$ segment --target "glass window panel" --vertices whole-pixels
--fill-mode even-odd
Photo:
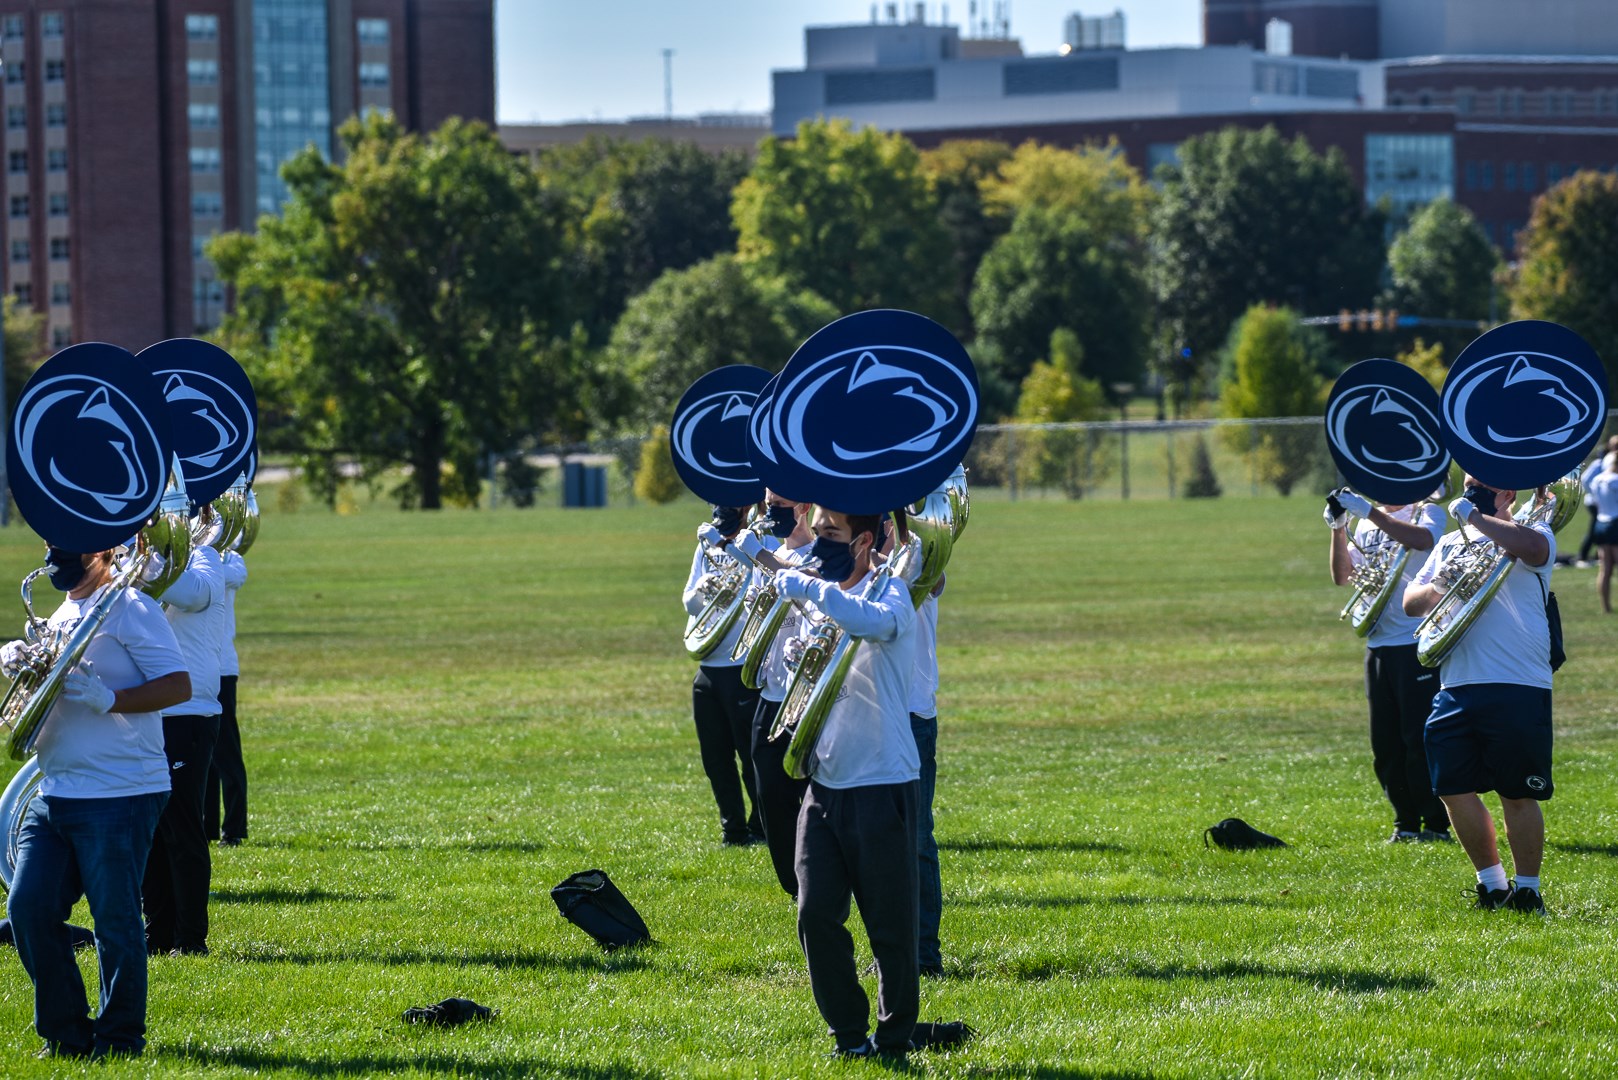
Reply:
[[[1453,137],[1449,135],[1387,135],[1371,134],[1366,136],[1366,200],[1372,205],[1386,196],[1397,213],[1406,212],[1441,197],[1454,197],[1455,175]],[[1465,175],[1468,188],[1474,184],[1474,164],[1468,162]]]

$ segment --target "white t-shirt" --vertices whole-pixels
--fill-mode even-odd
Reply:
[[[1618,518],[1618,472],[1601,472],[1591,478],[1587,486],[1588,492],[1595,502],[1598,520],[1604,522]]]
[[[684,605],[689,616],[699,615],[708,601],[697,588],[697,581],[704,575],[718,570],[708,555],[706,545],[698,541],[694,555],[691,570],[683,594]],[[719,668],[740,666],[743,661],[731,658],[744,624],[744,618],[738,617],[720,644],[701,661],[701,666]],[[766,537],[762,542],[765,549],[774,551],[781,542],[773,537]]]
[[[936,698],[939,681],[936,647],[938,610],[938,597],[929,593],[917,610],[915,656],[916,660],[908,707],[910,713],[925,719],[937,718]]]
[[[785,662],[785,642],[799,634],[802,628],[802,616],[798,605],[789,602],[787,612],[780,629],[771,643],[760,666],[760,698],[777,703],[784,701],[787,687],[792,673]],[[807,558],[811,545],[807,543],[796,548],[781,547],[774,552],[778,559],[791,565],[798,565]]]
[[[225,606],[228,616],[228,632],[221,646],[221,676],[239,676],[239,661],[234,642],[236,631],[235,608],[236,593],[246,581],[248,574],[242,556],[235,552],[227,552],[221,556],[225,587]]]
[[[222,646],[230,632],[224,576],[219,554],[209,545],[201,544],[192,548],[185,571],[164,591],[162,598],[165,614],[177,640],[191,678],[193,696],[189,701],[164,710],[164,716],[217,716],[220,712],[218,697]]]
[[[169,774],[160,712],[97,714],[83,705],[58,697],[42,724],[36,746],[43,775],[40,790],[46,796],[74,798],[112,798],[170,791]],[[139,686],[187,668],[177,642],[157,603],[135,589],[125,589],[83,654],[98,678],[115,691]],[[92,607],[99,593],[81,600],[68,600],[48,619],[50,627],[70,627]]]
[[[1401,584],[1395,586],[1391,596],[1367,638],[1367,647],[1405,646],[1414,644],[1414,633],[1422,620],[1404,614],[1402,603],[1403,593],[1423,564],[1431,550],[1425,551],[1412,551],[1401,575]],[[1399,546],[1381,530],[1366,520],[1361,520],[1356,527],[1354,539],[1360,548],[1371,551],[1383,544]],[[1447,520],[1445,513],[1435,505],[1423,506],[1418,524],[1426,528],[1432,538],[1435,547],[1444,533]],[[1389,514],[1398,522],[1412,523],[1411,507],[1407,506]],[[1355,566],[1362,565],[1364,558],[1352,543],[1349,547],[1349,557]]]
[[[834,584],[820,583],[815,606],[860,640],[843,685],[830,709],[815,748],[811,777],[817,784],[836,789],[903,783],[919,779],[920,760],[909,722],[910,685],[915,670],[915,614],[904,581],[894,578],[878,598],[868,601],[861,598],[870,580],[869,574],[846,592]]]
[[[1502,683],[1551,689],[1553,684],[1549,660],[1549,631],[1544,605],[1556,556],[1556,537],[1549,525],[1542,523],[1532,526],[1549,544],[1547,561],[1542,567],[1531,567],[1520,560],[1441,665],[1441,686],[1447,687],[1481,683]],[[1444,535],[1412,582],[1419,585],[1429,583],[1450,552],[1463,544],[1460,531]],[[1476,541],[1476,530],[1466,531]]]

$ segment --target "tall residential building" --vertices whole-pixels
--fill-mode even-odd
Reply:
[[[166,337],[189,335],[216,326],[224,311],[225,294],[202,248],[219,231],[253,227],[259,215],[278,213],[287,194],[277,171],[288,158],[312,144],[329,157],[335,148],[335,127],[367,109],[389,109],[411,128],[430,131],[452,115],[495,122],[493,0],[0,0],[0,66],[5,114],[6,204],[4,217],[5,288],[47,314],[51,345],[99,339],[137,350]]]

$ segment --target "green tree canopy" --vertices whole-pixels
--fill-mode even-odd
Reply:
[[[1391,280],[1382,304],[1402,312],[1440,318],[1485,320],[1489,315],[1493,276],[1500,262],[1498,253],[1470,211],[1442,197],[1419,209],[1388,249],[1388,267]]]
[[[1254,305],[1232,329],[1234,374],[1221,390],[1221,416],[1234,419],[1310,416],[1322,411],[1326,387],[1316,370],[1307,338],[1320,331],[1298,324],[1298,314],[1288,309]],[[1258,477],[1285,495],[1313,468],[1320,437],[1319,427],[1265,427],[1225,428],[1226,438],[1235,449],[1251,449]]]
[[[14,295],[6,295],[3,301],[4,347],[4,391],[8,408],[6,415],[10,416],[27,380],[48,356],[45,340],[47,317],[30,306],[19,305]]]
[[[948,322],[951,279],[950,240],[916,148],[902,136],[865,128],[856,131],[845,121],[802,122],[794,139],[769,138],[762,143],[751,172],[737,187],[731,213],[739,234],[738,257],[770,276],[787,278],[825,298],[842,314],[875,307],[902,308]]]
[[[996,175],[1001,165],[1011,157],[1011,147],[1001,142],[982,140],[953,140],[921,153],[922,166],[931,181],[938,206],[938,217],[949,236],[952,249],[949,317],[942,321],[962,337],[974,336],[970,310],[971,288],[979,264],[991,245],[1009,227],[1009,215],[992,212],[984,200],[983,183]]]
[[[1519,240],[1522,259],[1511,294],[1513,314],[1519,318],[1541,319],[1562,324],[1583,336],[1606,362],[1610,380],[1618,380],[1618,174],[1581,171],[1535,200],[1528,227]]]
[[[1052,333],[1049,343],[1049,360],[1037,360],[1021,383],[1014,422],[1021,425],[1070,423],[1106,419],[1107,398],[1099,381],[1082,377],[1083,347],[1074,331],[1061,327]],[[1077,499],[1112,471],[1114,456],[1102,438],[1091,432],[1053,430],[1018,434],[1016,464],[1022,484],[1056,484],[1071,498]]]
[[[251,371],[269,413],[282,423],[265,431],[271,447],[295,451],[313,485],[331,499],[337,490],[339,458],[352,456],[368,479],[401,463],[411,468],[397,492],[404,504],[436,509],[447,498],[476,498],[480,457],[554,421],[556,403],[571,396],[541,357],[558,317],[559,227],[531,169],[511,156],[486,126],[452,120],[427,137],[407,132],[392,116],[374,115],[342,126],[343,165],[328,164],[311,147],[282,168],[291,195],[282,217],[261,217],[256,233],[223,234],[208,249],[237,300],[219,335]]]
[[[1178,164],[1162,166],[1156,175],[1163,187],[1153,215],[1151,273],[1169,351],[1188,345],[1198,358],[1211,357],[1241,313],[1255,303],[1281,303],[1313,315],[1369,304],[1384,262],[1381,213],[1368,209],[1339,150],[1317,155],[1301,136],[1288,143],[1272,128],[1255,131],[1231,127],[1182,142]]]
[[[733,364],[749,364],[777,372],[807,336],[840,314],[823,299],[780,278],[767,276],[731,257],[721,256],[682,270],[665,272],[652,286],[631,301],[612,332],[604,362],[609,376],[620,388],[622,425],[637,433],[669,422],[676,403],[690,384],[710,369]]]

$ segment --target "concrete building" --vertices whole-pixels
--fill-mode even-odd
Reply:
[[[214,327],[224,312],[225,293],[201,250],[209,237],[223,230],[251,228],[260,213],[278,213],[286,194],[277,172],[282,163],[310,143],[330,156],[337,124],[365,109],[390,109],[412,128],[431,129],[453,114],[494,121],[493,0],[0,0],[0,48],[6,128],[5,287],[47,313],[51,345],[100,339],[132,348]]]

